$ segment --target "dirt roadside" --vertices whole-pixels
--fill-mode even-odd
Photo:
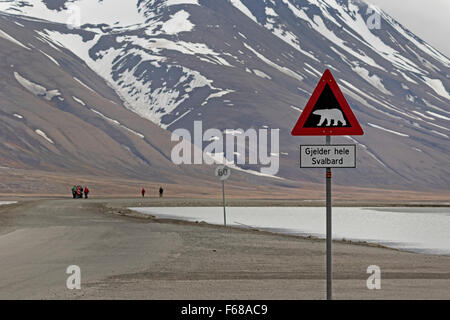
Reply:
[[[325,245],[323,240],[285,236],[254,231],[175,221],[166,221],[129,215],[128,206],[146,205],[147,200],[137,199],[71,200],[36,200],[0,207],[0,298],[5,299],[241,299],[323,299],[325,295]],[[450,299],[450,257],[436,256],[402,252],[378,247],[335,242],[333,247],[334,269],[334,297],[338,299]],[[374,264],[380,266],[382,273],[382,290],[367,290],[367,267]],[[82,290],[68,290],[66,286],[68,265],[78,265],[81,269]]]

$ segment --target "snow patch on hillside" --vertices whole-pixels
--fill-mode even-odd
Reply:
[[[257,19],[255,17],[247,7],[239,0],[230,0],[233,6],[234,6],[248,17],[252,20],[257,23]]]
[[[180,11],[179,11],[175,14],[167,21],[162,24],[162,31],[163,31],[167,34],[172,35],[177,34],[183,32],[188,32],[193,30],[194,26],[189,20],[189,13],[183,10],[182,10]]]
[[[55,59],[48,54],[41,50],[38,50],[50,60],[58,66],[60,66],[60,64],[55,60],[57,59]]]
[[[354,138],[350,136],[345,136],[346,138],[350,140],[354,143],[358,145],[364,149],[366,153],[370,156],[385,168],[387,168],[386,164],[373,153],[370,151],[366,145],[361,143],[357,140]]]
[[[377,74],[372,74],[372,76],[369,75],[369,71],[366,69],[359,66],[357,66],[352,68],[353,72],[354,71],[361,77],[373,86],[379,90],[383,93],[389,95],[393,95],[390,91],[386,89],[382,83],[381,78],[376,75]]]
[[[292,105],[290,107],[294,110],[300,112],[304,111],[302,110],[304,109],[301,109]]]
[[[61,10],[50,10],[42,0],[27,0],[28,5],[23,5],[22,1],[6,2],[0,3],[0,11],[5,11],[9,13],[22,15],[65,24],[68,23],[76,23],[69,19],[75,15],[79,16],[81,25],[88,24],[107,24],[116,27],[122,27],[145,23],[145,18],[137,6],[137,1],[111,0],[98,1],[90,0],[73,0],[67,3],[65,9]]]
[[[98,34],[93,40],[84,42],[78,34],[62,34],[57,31],[46,31],[40,35],[63,47],[70,48],[92,69],[105,79],[115,90],[124,102],[126,107],[143,117],[164,127],[160,120],[162,116],[171,112],[189,98],[189,93],[196,88],[207,87],[214,91],[219,89],[213,87],[212,82],[197,71],[179,66],[165,65],[167,72],[173,68],[183,71],[177,84],[172,87],[163,85],[158,88],[152,87],[152,81],[147,81],[145,74],[137,71],[142,62],[149,62],[156,67],[160,67],[160,63],[166,60],[164,50],[178,51],[185,54],[198,56],[202,55],[212,63],[231,67],[231,65],[216,52],[209,48],[205,44],[180,41],[176,42],[161,38],[146,39],[135,36],[120,36],[115,39],[119,44],[123,44],[122,48],[111,48],[96,52],[95,61],[89,55],[89,49],[97,42]],[[140,62],[125,70],[121,69],[122,64],[136,57],[140,57]],[[126,50],[127,44],[133,44],[134,48],[130,50]],[[180,89],[174,88],[184,88],[185,94],[181,93]],[[81,85],[82,82],[76,79]]]
[[[439,132],[435,130],[432,130],[432,132],[440,136],[447,138],[449,138],[449,136],[443,133]]]
[[[22,44],[22,43],[11,36],[5,32],[1,30],[0,31],[0,38],[6,39],[7,40],[19,46],[28,50],[32,50],[31,49]]]
[[[43,138],[48,142],[52,144],[54,144],[53,140],[48,137],[46,133],[39,129],[36,129],[35,132],[37,134]]]
[[[417,82],[411,78],[406,75],[406,74],[399,70],[397,70],[406,80],[412,83],[417,84]]]
[[[236,92],[233,90],[221,90],[221,91],[210,94],[201,105],[203,106],[207,104],[209,100],[215,98],[219,98],[230,93]]]
[[[296,36],[291,32],[286,30],[284,30],[280,27],[275,27],[270,21],[264,25],[268,30],[269,30],[276,36],[291,46],[304,55],[318,62],[320,62],[314,55],[301,48],[300,43],[299,45],[300,42]]]
[[[265,14],[268,16],[273,16],[277,17],[278,15],[274,10],[274,9],[270,7],[266,7],[265,10]]]
[[[198,0],[167,0],[166,5],[169,6],[175,5],[186,4],[199,5]]]
[[[338,11],[340,16],[344,21],[347,26],[351,28],[354,32],[356,34],[363,39],[363,43],[370,48],[381,57],[398,68],[405,70],[416,72],[420,72],[420,68],[410,60],[400,55],[398,51],[394,49],[382,41],[380,37],[372,33],[367,24],[366,17],[362,17],[361,12],[358,12],[359,8],[353,4],[351,0],[348,2],[349,11],[345,10],[343,5],[340,4],[333,0],[327,2],[333,9]],[[372,5],[371,9],[381,14],[380,10]],[[346,30],[349,35],[350,35],[359,40],[354,34]],[[321,6],[322,12],[326,12],[325,6]],[[329,18],[330,14],[326,17]]]
[[[304,79],[303,77],[286,67],[283,67],[278,65],[255,50],[250,46],[244,42],[244,46],[249,50],[255,54],[258,58],[270,66],[287,75],[291,77],[300,81],[303,81]]]
[[[55,97],[60,95],[60,92],[57,90],[48,90],[44,87],[33,82],[21,76],[18,72],[14,72],[14,75],[17,81],[26,89],[35,95],[39,97],[41,97],[49,101],[50,101]]]
[[[253,69],[253,72],[259,77],[270,80],[272,79],[271,77],[262,71],[257,69]]]
[[[112,84],[128,108],[143,117],[164,127],[166,126],[161,123],[162,116],[171,112],[175,109],[182,103],[189,98],[189,94],[193,89],[207,86],[212,90],[218,90],[211,85],[213,81],[206,78],[198,72],[184,67],[167,65],[168,69],[174,68],[182,71],[182,75],[175,86],[171,87],[163,86],[156,88],[152,88],[152,82],[135,74],[139,64],[135,65],[132,69],[124,71],[113,79],[113,72],[120,66],[121,60],[115,60],[121,51],[111,48],[106,51],[103,51],[100,59],[93,65],[93,69],[98,71],[108,82]],[[184,87],[185,94],[181,93],[180,89],[174,89]],[[100,69],[100,66],[109,66],[109,68],[104,67]]]
[[[113,119],[106,116],[102,113],[97,110],[93,109],[89,109],[93,112],[108,122],[121,128],[122,128],[135,135],[142,139],[146,138],[145,137],[144,135],[133,130],[120,123],[118,120]]]
[[[434,120],[436,119],[425,115],[422,113],[415,110],[412,111],[412,112],[428,120]]]
[[[73,79],[87,89],[96,94],[97,94],[96,91],[95,91],[80,80],[78,78],[74,77],[73,78]]]
[[[388,132],[402,137],[409,137],[409,135],[392,130],[388,129],[385,128],[378,125],[372,124],[373,123],[368,123],[368,125],[374,128],[380,129],[380,130]]]
[[[183,41],[173,41],[163,38],[152,38],[150,39],[140,38],[136,36],[126,36],[122,37],[117,37],[116,40],[119,43],[123,43],[125,47],[127,43],[131,43],[134,45],[139,45],[142,53],[148,54],[148,49],[151,53],[152,60],[164,61],[167,60],[163,51],[166,50],[177,51],[184,54],[193,55],[199,58],[203,58],[205,62],[232,67],[225,59],[221,57],[219,53],[209,48],[206,44],[200,43],[195,43]]]
[[[438,94],[443,97],[449,100],[450,100],[450,95],[445,88],[441,80],[437,79],[433,79],[423,76],[423,78],[426,84],[431,88]]]
[[[92,40],[88,41],[84,41],[80,34],[62,33],[57,31],[49,30],[44,29],[43,31],[36,31],[42,38],[46,40],[63,48],[65,48],[73,53],[86,63],[89,65],[89,62],[91,59],[89,55],[89,49],[97,42],[101,35],[97,34]]]
[[[424,42],[417,39],[413,34],[406,30],[397,22],[394,19],[383,12],[382,14],[382,18],[389,22],[405,39],[411,42],[415,46],[423,52],[431,56],[435,59],[439,61],[448,67],[450,67],[450,60],[439,52]]]
[[[374,67],[384,70],[385,69],[380,66],[371,58],[367,56],[362,53],[358,53],[346,45],[344,41],[340,38],[331,30],[327,28],[323,20],[320,16],[314,16],[312,21],[304,11],[299,9],[295,6],[288,0],[281,0],[286,4],[293,14],[299,18],[308,22],[311,27],[322,35],[327,39],[335,44],[347,52],[363,62]]]
[[[80,99],[74,96],[72,96],[73,100],[84,106],[86,106],[86,104]]]
[[[435,117],[445,120],[450,121],[450,118],[436,113],[434,112],[429,111],[425,112]]]

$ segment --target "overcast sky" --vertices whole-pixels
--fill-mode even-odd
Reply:
[[[450,58],[450,0],[364,0],[368,3],[373,4],[382,9],[394,18],[412,32]]]

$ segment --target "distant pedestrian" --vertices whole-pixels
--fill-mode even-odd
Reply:
[[[163,197],[163,194],[164,190],[161,186],[159,189],[159,197]]]
[[[77,187],[74,185],[72,188],[72,193],[74,200],[76,197]]]
[[[76,191],[76,197],[78,198],[82,198],[83,194],[83,188],[81,186],[77,186]]]
[[[89,187],[85,187],[84,189],[85,199],[89,198],[88,197],[88,195],[90,191],[88,188]]]
[[[143,187],[141,191],[142,197],[146,197],[145,196],[146,191]]]

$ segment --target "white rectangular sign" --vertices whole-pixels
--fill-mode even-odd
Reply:
[[[303,168],[356,168],[356,145],[300,145],[300,167]]]

